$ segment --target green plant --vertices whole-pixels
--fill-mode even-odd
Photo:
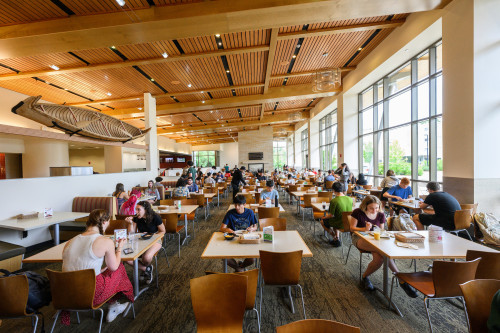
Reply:
[[[443,171],[443,160],[441,159],[437,159],[437,170],[439,171]]]

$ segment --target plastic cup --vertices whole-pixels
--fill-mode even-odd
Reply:
[[[380,230],[377,230],[373,232],[373,236],[375,240],[380,240]]]

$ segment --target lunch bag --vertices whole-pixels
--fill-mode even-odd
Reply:
[[[51,300],[50,284],[48,278],[41,275],[37,273],[31,271],[12,273],[9,271],[0,268],[0,272],[3,273],[3,277],[6,277],[14,275],[24,275],[28,278],[29,289],[28,300],[26,309],[27,313],[31,313],[36,312],[41,308],[50,304]]]
[[[392,225],[392,230],[399,231],[413,231],[417,230],[415,223],[412,220],[410,215],[405,213],[403,213],[398,216],[394,217]]]
[[[475,213],[474,218],[475,224],[479,230],[479,232],[476,232],[476,236],[481,236],[477,238],[482,238],[485,243],[500,246],[500,222],[493,214],[489,213]]]

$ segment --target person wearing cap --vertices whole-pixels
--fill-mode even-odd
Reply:
[[[243,172],[244,172],[246,168],[243,166],[240,167],[242,168],[235,170],[231,183],[233,194],[233,202],[239,190],[240,183],[243,183],[243,185],[247,185],[243,176]]]
[[[261,192],[260,197],[260,203],[264,203],[266,199],[270,199],[273,205],[275,201],[279,199],[279,195],[278,191],[274,189],[274,181],[270,180],[266,180],[266,189]]]

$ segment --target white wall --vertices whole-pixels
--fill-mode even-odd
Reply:
[[[236,165],[238,165],[238,142],[233,142],[229,143],[226,143],[220,144],[220,167],[221,167],[225,166],[226,162],[228,164],[230,168],[232,168]]]
[[[89,166],[93,167],[93,171],[100,173],[105,173],[105,169],[104,150],[105,149],[101,148],[96,149],[69,149],[69,166]]]

